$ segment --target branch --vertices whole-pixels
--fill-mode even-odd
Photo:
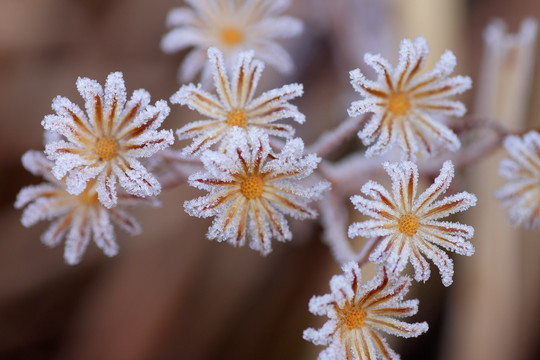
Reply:
[[[314,153],[323,158],[336,149],[355,134],[361,127],[368,117],[367,115],[356,117],[350,117],[345,120],[336,128],[321,135],[317,141],[307,147],[306,152],[309,153]]]
[[[199,158],[190,159],[183,156],[177,151],[171,150],[165,150],[157,153],[152,157],[150,164],[152,171],[156,173],[156,176],[161,185],[163,190],[169,190],[185,183],[190,175],[198,171],[202,170],[202,164]]]

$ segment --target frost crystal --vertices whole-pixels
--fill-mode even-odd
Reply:
[[[225,147],[228,133],[232,127],[241,127],[247,129],[255,127],[265,130],[268,134],[286,138],[292,137],[295,129],[290,125],[274,123],[275,121],[290,117],[299,123],[305,122],[305,116],[294,106],[287,101],[302,95],[303,87],[299,84],[291,84],[265,92],[260,96],[253,99],[259,78],[264,66],[262,62],[253,59],[253,52],[245,52],[240,54],[232,72],[232,84],[229,80],[222,54],[217,48],[210,48],[208,52],[209,62],[212,66],[212,70],[215,84],[219,98],[192,84],[182,86],[170,99],[171,103],[185,105],[211,119],[197,121],[187,124],[177,131],[178,139],[189,139],[194,138],[193,143],[182,150],[185,155],[198,154],[214,144],[222,142],[222,147]]]
[[[303,338],[317,345],[329,346],[319,354],[318,360],[339,360],[344,359],[374,360],[382,358],[387,359],[399,359],[398,355],[389,347],[385,339],[381,336],[381,332],[403,337],[416,337],[428,330],[427,322],[417,323],[409,323],[396,319],[415,315],[418,310],[418,300],[402,300],[408,291],[411,282],[410,278],[405,276],[394,279],[389,279],[384,268],[379,268],[376,276],[366,284],[361,284],[361,272],[356,262],[349,262],[343,266],[343,274],[334,276],[330,283],[331,293],[320,296],[314,296],[309,303],[309,311],[315,315],[326,316],[330,319],[318,330],[311,328],[304,330]]]
[[[447,190],[454,175],[454,169],[450,160],[444,163],[439,175],[431,186],[416,199],[418,172],[416,164],[407,161],[399,163],[383,163],[384,167],[392,180],[392,194],[375,181],[369,181],[362,188],[362,192],[373,200],[366,199],[358,194],[350,198],[357,210],[373,219],[352,224],[349,228],[349,237],[382,237],[381,242],[370,255],[370,261],[386,265],[391,275],[395,276],[402,272],[409,259],[415,271],[415,280],[426,281],[430,275],[430,269],[422,253],[432,260],[439,269],[444,286],[452,284],[453,262],[442,249],[450,250],[462,255],[471,255],[475,252],[472,244],[465,240],[472,238],[474,231],[473,227],[454,222],[437,220],[454,213],[463,211],[476,204],[476,197],[466,191],[434,201]]]
[[[130,194],[142,197],[157,195],[161,190],[160,184],[137,159],[149,157],[172,144],[175,140],[170,130],[157,130],[170,111],[165,101],[161,100],[151,107],[149,93],[142,89],[136,90],[126,104],[126,90],[122,74],[116,71],[108,76],[104,90],[96,81],[86,78],[78,78],[77,89],[85,101],[87,115],[75,104],[66,98],[59,96],[53,100],[52,108],[56,111],[56,115],[47,115],[42,122],[44,128],[64,136],[68,140],[58,140],[47,144],[45,151],[49,159],[55,162],[52,172],[57,179],[65,178],[68,193],[75,195],[80,194],[87,189],[87,182],[91,179],[95,179],[95,185],[99,200],[103,205],[109,208],[117,204],[117,183]]]
[[[252,128],[247,135],[243,129],[234,126],[230,133],[231,138],[224,153],[207,150],[201,157],[206,171],[194,174],[188,180],[190,185],[209,192],[209,194],[187,202],[183,205],[188,214],[199,217],[215,217],[206,237],[220,241],[226,241],[236,246],[243,246],[249,236],[249,246],[265,255],[271,252],[271,237],[281,241],[290,240],[292,236],[283,213],[298,219],[315,218],[316,212],[307,205],[308,201],[319,199],[322,193],[329,185],[325,182],[320,182],[311,187],[304,186],[298,182],[312,173],[320,160],[315,154],[303,155],[304,144],[301,139],[288,140],[280,154],[274,154],[270,148],[268,136],[260,129]]]
[[[21,220],[23,226],[30,227],[42,220],[54,220],[46,232],[42,234],[41,239],[44,244],[51,247],[58,245],[65,236],[66,240],[64,256],[66,262],[71,265],[79,263],[92,237],[97,246],[108,256],[115,256],[118,252],[118,246],[115,240],[115,235],[111,220],[132,235],[140,234],[140,227],[137,221],[121,208],[127,205],[156,205],[158,201],[153,198],[142,199],[125,194],[119,194],[118,206],[110,209],[104,207],[98,200],[94,181],[91,181],[85,190],[77,196],[68,193],[64,182],[57,180],[52,174],[53,164],[39,151],[29,151],[22,158],[24,167],[35,175],[42,175],[48,182],[38,185],[25,187],[18,194],[15,207],[19,209],[25,207]]]
[[[184,81],[190,81],[199,72],[205,63],[205,51],[210,47],[216,47],[225,53],[226,62],[230,64],[241,51],[254,50],[256,57],[264,61],[282,72],[291,72],[293,64],[289,54],[273,39],[297,36],[302,30],[303,26],[301,21],[295,18],[284,16],[277,16],[285,10],[290,4],[290,0],[186,0],[192,8],[186,7],[174,8],[168,13],[167,25],[173,29],[162,38],[161,47],[164,52],[171,53],[190,47],[195,47],[186,57],[180,69],[180,78]],[[208,76],[211,64],[206,63],[203,73],[203,78]]]
[[[462,76],[449,77],[457,62],[452,52],[446,51],[433,70],[421,76],[416,77],[423,66],[429,51],[425,38],[419,37],[413,42],[409,39],[403,39],[400,45],[398,66],[393,70],[388,62],[379,55],[366,54],[364,59],[367,64],[374,68],[378,75],[377,81],[367,80],[360,70],[356,69],[350,72],[352,86],[365,98],[359,101],[353,102],[348,111],[350,116],[355,116],[372,111],[373,115],[358,135],[366,145],[374,144],[367,149],[366,156],[380,155],[388,150],[397,141],[407,159],[414,160],[417,154],[432,155],[440,144],[452,151],[456,151],[460,146],[460,142],[455,133],[433,116],[439,115],[452,116],[462,116],[466,110],[462,102],[447,100],[452,96],[463,92],[471,87],[471,78]]]
[[[510,155],[510,159],[503,159],[500,164],[499,173],[508,180],[508,183],[496,192],[496,196],[503,204],[509,208],[509,218],[514,225],[532,229],[538,227],[540,217],[540,134],[535,131],[530,131],[521,138],[517,136],[508,136],[504,141],[504,146]]]

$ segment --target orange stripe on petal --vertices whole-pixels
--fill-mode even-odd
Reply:
[[[214,126],[224,122],[225,121],[219,120],[221,121],[208,122],[195,126],[189,128],[180,132],[183,135],[189,135],[193,133],[199,133],[203,131],[203,130],[207,130],[207,128],[214,127]],[[196,136],[194,135],[196,134],[192,135],[190,136]]]
[[[211,203],[204,206],[200,208],[202,212],[203,211],[217,208],[232,198],[239,195],[235,192],[230,192],[225,195],[221,196],[216,199]]]
[[[82,132],[93,137],[94,136],[93,132],[89,129],[86,123],[80,118],[70,109],[66,107],[62,108],[70,115],[78,129]],[[74,135],[77,132],[73,131]]]
[[[140,149],[144,148],[150,145],[154,145],[159,144],[164,142],[166,140],[163,138],[161,139],[159,139],[151,141],[146,141],[146,142],[142,144],[132,145],[125,145],[125,144],[121,146],[121,150],[128,151],[126,150],[131,150]]]
[[[367,301],[375,296],[375,294],[376,294],[381,292],[387,285],[389,281],[385,270],[384,272],[383,279],[380,285],[364,294],[360,300],[358,302],[359,304],[363,304],[363,307],[366,308],[371,304]]]
[[[95,95],[94,100],[95,100],[94,107],[94,112],[93,116],[95,131],[98,136],[99,137],[104,135],[103,116],[103,109],[102,105],[101,98],[99,95]]]
[[[442,214],[446,215],[447,214],[453,209],[457,207],[459,207],[459,205],[465,201],[465,199],[461,199],[452,202],[443,204],[439,206],[437,206],[427,211],[421,216],[426,217],[430,217],[435,214]]]
[[[371,310],[369,311],[372,313],[378,316],[410,316],[414,312],[415,308],[411,307],[389,307],[385,308],[379,308]]]
[[[272,200],[280,204],[280,205],[296,211],[297,212],[304,214],[308,216],[312,216],[313,212],[297,203],[296,203],[289,199],[285,197],[273,192],[268,192],[266,190],[262,197],[268,198],[266,199]]]
[[[199,183],[210,185],[223,186],[237,185],[239,184],[235,181],[224,181],[217,179],[197,179],[196,181]]]
[[[248,208],[247,204],[242,204],[241,207],[240,219],[239,220],[237,232],[237,241],[241,241],[241,239],[245,237],[246,230],[247,226],[247,222]]]
[[[360,87],[365,91],[374,96],[379,98],[386,99],[389,97],[389,94],[382,90],[378,89],[371,88],[361,83],[358,83],[356,84]]]
[[[118,105],[118,100],[115,96],[112,100],[111,108],[108,115],[107,131],[107,135],[110,136],[112,133],[114,122],[116,118],[116,113]]]
[[[452,111],[457,109],[456,107],[450,106],[441,105],[427,104],[418,103],[414,105],[417,109],[428,110],[448,111]]]
[[[446,85],[439,88],[424,91],[415,93],[413,94],[413,98],[417,99],[421,98],[430,97],[436,95],[442,94],[448,91],[453,89],[454,87],[450,85]]]
[[[216,110],[219,111],[217,115],[226,116],[226,111],[220,103],[216,102],[200,93],[193,91],[189,93],[189,97],[196,106],[199,107],[198,111],[201,112],[201,111],[207,114],[216,114]]]
[[[141,106],[140,102],[134,105],[124,117],[118,124],[115,130],[116,132],[120,132],[130,123],[131,123],[137,114]]]
[[[139,136],[140,135],[149,128],[150,128],[153,123],[159,118],[160,113],[158,111],[154,116],[148,119],[147,121],[135,128],[130,130],[119,138],[119,140],[126,138],[134,138]]]
[[[377,347],[377,348],[384,359],[392,359],[392,355],[391,355],[387,345],[386,345],[380,337],[374,330],[367,326],[366,331],[369,332],[370,337]]]

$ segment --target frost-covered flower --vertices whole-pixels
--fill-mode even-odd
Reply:
[[[418,176],[418,169],[414,163],[406,161],[399,163],[384,163],[383,166],[392,179],[392,194],[379,184],[373,181],[367,182],[362,188],[362,192],[373,200],[367,199],[359,195],[352,196],[351,200],[358,211],[374,219],[351,224],[348,232],[350,239],[358,236],[369,237],[382,237],[381,242],[370,255],[370,261],[386,265],[391,275],[395,276],[401,273],[410,259],[417,281],[426,281],[430,275],[429,266],[422,253],[432,260],[439,269],[444,286],[448,286],[452,283],[453,263],[443,249],[450,250],[462,255],[472,255],[475,251],[469,240],[474,234],[474,228],[457,222],[439,221],[439,219],[454,213],[463,211],[476,204],[476,196],[467,192],[461,192],[436,201],[437,198],[447,190],[454,175],[453,163],[446,161],[433,184],[416,199]]]
[[[240,51],[255,50],[255,56],[282,72],[288,72],[292,70],[293,64],[289,55],[281,46],[276,43],[275,39],[297,36],[302,30],[303,26],[300,20],[286,16],[279,16],[290,4],[290,0],[185,0],[191,7],[181,7],[172,9],[168,14],[167,25],[173,29],[162,38],[161,47],[164,52],[171,53],[190,47],[195,47],[186,57],[180,69],[179,77],[184,81],[190,81],[203,68],[205,61],[205,52],[210,47],[217,47],[225,53],[227,63],[231,63]],[[203,73],[203,78],[209,73],[210,65],[206,63]]]
[[[315,218],[316,212],[306,204],[312,200],[319,199],[322,193],[329,185],[325,182],[319,182],[309,187],[298,182],[311,174],[320,160],[315,154],[303,155],[304,145],[300,138],[287,141],[280,154],[274,154],[270,147],[268,136],[261,130],[253,127],[246,136],[244,130],[236,127],[231,130],[231,140],[228,144],[225,153],[208,150],[201,157],[206,171],[193,174],[188,180],[190,185],[209,192],[209,194],[184,203],[184,208],[189,215],[200,217],[215,217],[206,237],[220,241],[226,241],[236,246],[243,246],[249,236],[249,246],[265,255],[271,252],[271,237],[281,241],[290,240],[292,236],[283,213],[297,219]]]
[[[506,206],[509,208],[509,218],[514,225],[532,229],[538,226],[540,219],[540,134],[535,131],[530,131],[521,138],[513,135],[504,139],[504,146],[510,155],[510,159],[502,159],[499,170],[500,175],[508,179],[508,183],[495,193],[496,197]]]
[[[460,76],[449,77],[457,63],[453,52],[446,50],[433,70],[421,76],[417,76],[424,64],[429,51],[425,38],[419,37],[413,42],[409,39],[401,40],[398,66],[393,70],[388,62],[379,55],[365,54],[364,62],[374,68],[378,75],[377,81],[368,80],[358,68],[350,72],[352,86],[365,98],[353,102],[348,111],[351,117],[372,111],[373,115],[358,134],[366,146],[372,144],[366,152],[367,156],[379,155],[387,151],[397,141],[407,159],[414,160],[417,154],[432,155],[440,144],[453,152],[460,147],[460,142],[456,135],[441,120],[438,116],[461,116],[467,111],[461,102],[449,100],[449,97],[463,92],[471,87],[470,77]]]
[[[105,89],[96,81],[86,78],[77,78],[77,89],[85,101],[87,116],[80,108],[65,97],[58,96],[53,100],[52,107],[56,115],[47,115],[42,122],[44,128],[64,136],[67,140],[59,140],[47,144],[45,151],[49,159],[55,162],[52,172],[57,179],[66,178],[67,191],[74,195],[81,194],[87,187],[87,182],[94,177],[99,201],[109,209],[117,203],[117,182],[128,193],[142,197],[157,195],[161,190],[160,184],[137,159],[149,157],[172,144],[174,138],[171,130],[157,130],[170,111],[166,102],[162,100],[156,102],[155,106],[150,106],[150,94],[143,89],[135,90],[130,100],[126,104],[126,91],[122,73],[116,71],[107,77]]]
[[[303,338],[317,345],[329,346],[319,354],[318,360],[352,360],[400,359],[398,355],[389,347],[385,339],[381,336],[381,332],[406,338],[418,336],[428,330],[427,322],[417,323],[409,323],[396,319],[415,315],[418,310],[418,300],[402,300],[408,291],[411,282],[410,278],[405,276],[393,279],[389,279],[384,269],[379,268],[376,276],[364,285],[361,281],[361,271],[355,262],[349,262],[343,266],[343,274],[334,276],[330,283],[331,293],[320,296],[314,296],[309,303],[309,311],[315,315],[326,316],[330,319],[318,330],[311,328],[304,330]]]
[[[287,102],[303,94],[303,85],[294,83],[266,92],[254,99],[254,95],[260,75],[264,66],[263,62],[253,59],[253,52],[244,52],[238,56],[236,64],[232,70],[232,84],[229,80],[222,54],[217,48],[209,48],[208,54],[218,95],[217,97],[192,84],[182,86],[170,99],[171,103],[185,105],[211,119],[191,122],[176,131],[180,140],[194,138],[193,143],[182,150],[185,155],[197,154],[217,143],[222,142],[223,148],[228,138],[228,132],[233,127],[241,127],[245,129],[256,127],[264,130],[271,135],[287,138],[294,136],[294,129],[291,125],[275,123],[275,121],[287,118],[291,118],[299,123],[305,122],[305,117],[295,106]]]
[[[123,206],[134,205],[158,205],[156,198],[140,198],[123,193],[119,194],[118,206],[108,209],[99,202],[96,190],[95,181],[90,181],[86,189],[80,195],[73,195],[67,192],[64,182],[56,179],[52,174],[53,164],[39,151],[28,151],[22,158],[23,166],[35,175],[40,175],[49,181],[38,185],[25,187],[19,192],[14,206],[19,209],[25,207],[21,220],[23,226],[30,227],[42,220],[54,220],[46,232],[42,233],[41,240],[45,245],[52,247],[58,245],[65,236],[66,240],[64,255],[65,261],[72,266],[79,263],[92,237],[97,246],[108,256],[115,256],[118,252],[118,246],[115,240],[115,234],[111,220],[132,235],[139,234],[141,230],[139,224],[133,217],[123,210]]]

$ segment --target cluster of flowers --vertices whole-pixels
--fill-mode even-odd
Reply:
[[[273,40],[298,34],[303,29],[301,20],[280,15],[290,1],[257,0],[231,1],[188,0],[190,6],[171,10],[167,22],[174,28],[163,38],[162,47],[167,53],[194,46],[181,67],[181,80],[191,80],[201,71],[201,84],[184,85],[169,99],[172,104],[186,105],[206,118],[185,125],[176,131],[178,139],[192,141],[178,152],[177,161],[199,161],[202,169],[190,175],[187,182],[208,194],[184,203],[185,212],[196,217],[214,217],[206,237],[238,246],[248,245],[264,255],[271,253],[271,240],[292,240],[292,234],[285,216],[301,219],[315,219],[318,213],[309,203],[317,200],[326,239],[345,273],[331,279],[331,294],[313,297],[308,307],[313,314],[329,316],[329,320],[320,330],[306,329],[303,338],[326,347],[319,359],[367,359],[399,357],[388,346],[380,332],[407,337],[416,336],[428,330],[427,323],[407,323],[396,319],[417,313],[418,300],[403,300],[412,280],[401,274],[410,261],[416,281],[425,281],[431,276],[426,256],[438,267],[444,286],[452,284],[453,264],[445,250],[472,256],[473,227],[441,219],[476,205],[476,197],[466,191],[439,199],[448,189],[454,176],[453,162],[445,161],[433,184],[418,195],[419,161],[446,151],[456,152],[462,144],[447,122],[448,117],[465,115],[463,104],[450,98],[472,87],[469,77],[451,76],[457,61],[450,51],[445,52],[433,70],[419,76],[429,52],[425,39],[402,40],[399,51],[399,63],[394,69],[381,55],[365,54],[365,62],[379,74],[377,80],[368,80],[358,68],[350,72],[352,86],[363,97],[350,105],[349,119],[313,144],[305,155],[303,140],[294,136],[295,128],[280,121],[289,118],[301,124],[307,119],[290,101],[304,93],[301,84],[290,84],[255,95],[265,62],[284,72],[292,70],[292,62],[286,51]],[[50,132],[44,151],[30,151],[23,156],[23,165],[34,174],[43,176],[48,182],[22,189],[14,206],[24,209],[21,222],[28,227],[42,220],[54,220],[42,237],[43,244],[55,246],[66,236],[65,261],[77,265],[92,237],[108,257],[118,253],[112,221],[133,235],[141,231],[138,222],[124,210],[127,205],[159,205],[160,180],[149,170],[174,140],[172,130],[158,130],[171,109],[163,99],[150,106],[150,95],[144,89],[136,90],[128,101],[122,73],[110,73],[104,87],[92,79],[78,78],[77,87],[85,102],[85,111],[61,95],[52,100],[55,114],[46,116],[41,125]],[[362,254],[343,249],[342,234],[346,232],[346,211],[336,203],[350,179],[331,170],[339,166],[318,157],[355,131],[367,148],[363,157],[394,156],[393,150],[399,150],[400,161],[382,163],[392,182],[390,191],[372,179],[361,187],[362,194],[350,197],[357,211],[370,218],[348,226],[348,238],[364,237],[369,260],[379,266],[377,275],[363,285],[358,261]],[[515,223],[535,227],[540,218],[540,135],[532,131],[522,138],[513,135],[504,142],[513,159],[502,162],[501,173],[511,181],[497,194],[510,208],[510,217]],[[353,155],[345,166],[360,173],[366,164]],[[215,89],[207,89],[211,79]],[[363,114],[372,114],[366,122]]]

